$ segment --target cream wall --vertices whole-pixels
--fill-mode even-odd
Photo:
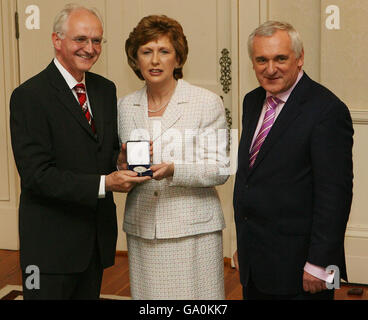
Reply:
[[[359,109],[368,110],[368,96],[367,92],[368,84],[368,64],[366,63],[368,47],[368,1],[360,0],[322,0],[322,9],[332,5],[338,6],[340,10],[340,30],[329,30],[323,26],[321,37],[321,82],[326,85],[334,92],[345,102],[347,103],[350,109]]]

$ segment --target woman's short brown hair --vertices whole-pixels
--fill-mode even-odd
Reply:
[[[175,79],[179,79],[183,77],[182,67],[186,61],[188,53],[188,44],[181,25],[175,20],[163,15],[151,15],[143,18],[141,20],[129,35],[129,37],[126,41],[125,45],[125,49],[127,56],[129,65],[140,79],[144,81],[144,79],[138,67],[137,60],[137,54],[139,47],[151,41],[153,41],[163,36],[168,36],[176,52],[176,56],[180,67],[175,69],[173,75]]]

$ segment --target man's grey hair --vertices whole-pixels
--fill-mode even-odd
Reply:
[[[301,39],[300,35],[296,30],[291,24],[285,22],[273,21],[267,21],[261,25],[252,32],[248,38],[248,53],[250,58],[253,59],[253,41],[255,36],[261,36],[268,37],[273,35],[276,31],[281,30],[287,31],[291,41],[292,48],[295,54],[297,59],[301,56],[303,49],[303,43]]]
[[[103,27],[103,21],[101,17],[101,15],[96,8],[88,8],[84,6],[77,4],[75,4],[71,3],[73,4],[68,4],[59,12],[55,18],[53,28],[53,32],[58,33],[62,33],[62,34],[66,32],[66,22],[68,19],[71,13],[78,10],[85,10],[91,13],[97,17],[100,21]]]

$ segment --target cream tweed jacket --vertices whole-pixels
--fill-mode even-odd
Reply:
[[[150,134],[148,113],[146,87],[118,100],[118,124],[120,143],[130,140],[152,140],[154,157],[160,152],[158,163],[165,162],[174,162],[175,169],[173,177],[159,181],[151,180],[136,186],[129,192],[126,202],[123,229],[126,233],[147,239],[154,239],[175,238],[216,231],[225,228],[223,213],[217,192],[214,186],[224,184],[228,178],[226,170],[228,163],[226,156],[226,139],[223,134],[226,130],[225,112],[221,99],[215,94],[205,89],[191,85],[183,80],[179,80],[176,89],[162,117],[162,125],[155,126]]]

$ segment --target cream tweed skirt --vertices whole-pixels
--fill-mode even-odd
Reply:
[[[215,232],[179,238],[163,239],[145,239],[127,234],[127,239],[129,263],[130,286],[132,298],[142,300],[157,300],[161,299],[170,300],[221,300],[225,298],[224,289],[224,268],[222,238],[222,231]]]

